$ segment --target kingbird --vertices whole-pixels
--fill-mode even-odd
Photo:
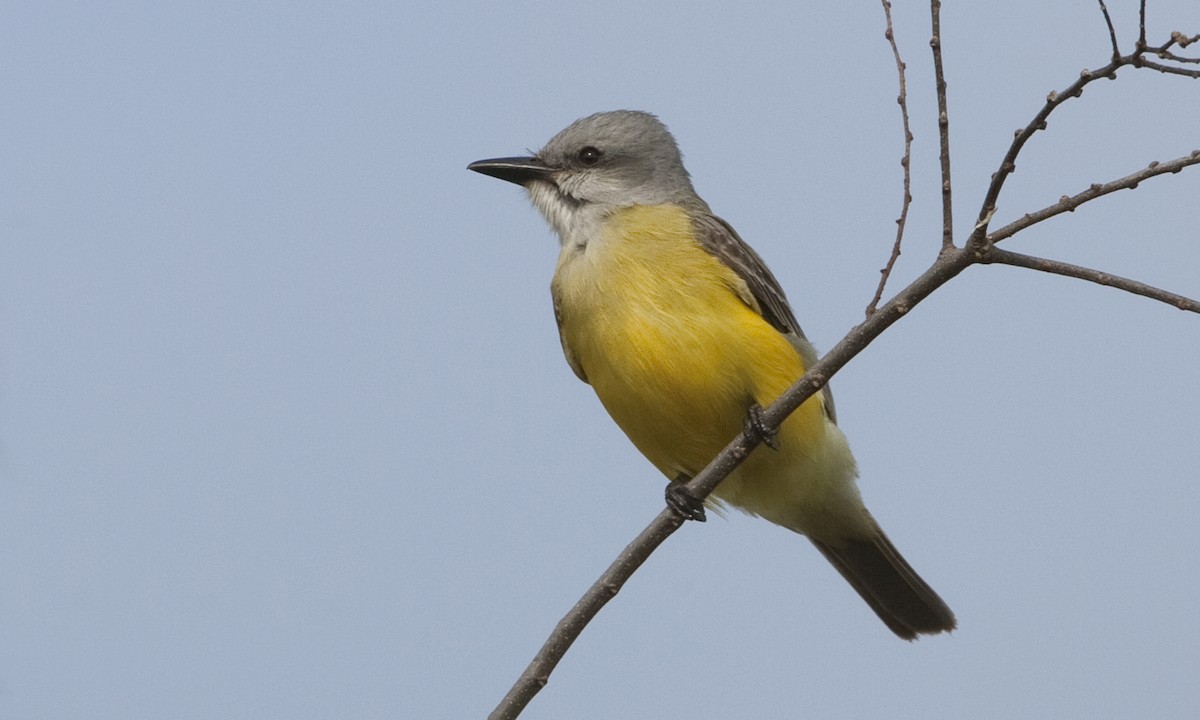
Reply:
[[[682,513],[703,519],[702,505],[690,509],[674,488],[699,472],[745,427],[761,427],[761,407],[774,401],[817,360],[817,352],[804,335],[779,284],[757,253],[696,194],[674,137],[654,115],[624,110],[594,114],[572,123],[533,155],[471,162],[469,169],[523,186],[560,239],[561,249],[551,286],[554,310],[565,359],[579,379],[590,384],[609,414],[643,455],[669,479],[667,500]],[[715,489],[708,502],[732,506],[808,537],[894,633],[907,640],[956,628],[953,612],[905,561],[865,507],[856,484],[858,467],[838,424],[829,387],[808,400]]]

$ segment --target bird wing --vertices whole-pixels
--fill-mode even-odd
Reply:
[[[563,331],[563,324],[562,313],[559,298],[557,293],[553,293],[553,308],[561,346],[566,360],[569,366],[580,380],[590,385],[590,383],[580,363],[573,352],[567,340],[566,335]]]
[[[746,286],[737,290],[744,302],[787,338],[800,354],[806,370],[819,359],[815,349],[805,336],[778,282],[759,255],[749,246],[725,220],[709,213],[695,213],[693,217],[699,242],[703,248],[735,272]],[[827,384],[823,389],[825,413],[836,424],[836,413],[830,388]]]

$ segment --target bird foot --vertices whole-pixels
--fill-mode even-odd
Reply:
[[[772,429],[767,426],[763,408],[757,403],[752,403],[748,409],[744,425],[744,432],[749,436],[757,439],[770,448],[777,451],[780,449],[777,441],[778,429]]]
[[[675,480],[668,483],[665,492],[666,503],[670,508],[684,519],[702,522],[706,522],[706,515],[703,500],[697,497],[687,489],[685,484],[690,478],[685,475],[681,475]]]

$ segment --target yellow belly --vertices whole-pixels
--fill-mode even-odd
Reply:
[[[738,275],[696,244],[690,221],[682,208],[669,206],[630,207],[610,218],[600,239],[582,250],[564,249],[552,286],[559,309],[564,341],[608,412],[636,446],[668,478],[697,474],[742,428],[750,404],[769,405],[805,372],[804,362],[792,343],[740,298]],[[858,504],[853,460],[840,431],[826,419],[819,394],[803,405],[781,427],[778,452],[762,446],[713,493],[718,499],[798,531],[822,534],[823,524],[845,524],[844,503]]]

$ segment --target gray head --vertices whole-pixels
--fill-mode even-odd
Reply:
[[[622,110],[594,114],[576,121],[560,132],[533,156],[483,160],[468,165],[470,169],[525,186],[535,204],[564,241],[592,226],[613,210],[629,206],[674,203],[705,210],[706,206],[695,193],[673,136],[655,116],[645,112]]]

